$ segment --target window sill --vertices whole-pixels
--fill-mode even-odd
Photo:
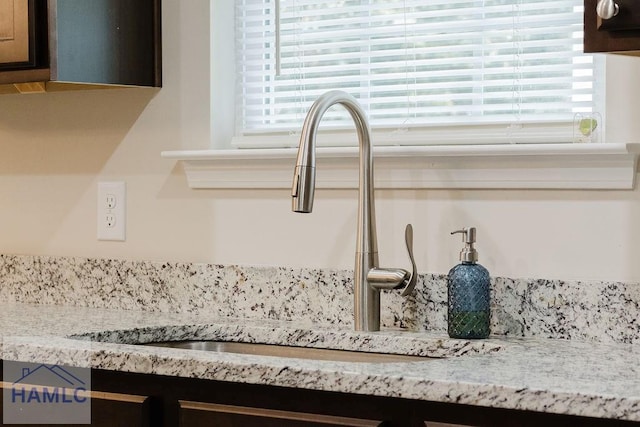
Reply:
[[[633,189],[635,185],[637,159],[640,152],[640,144],[599,143],[591,144],[470,145],[464,146],[374,147],[375,187],[388,189]],[[297,150],[298,149],[252,149],[173,151],[162,152],[162,158],[182,161],[190,188],[267,189],[290,188]],[[317,148],[317,188],[358,188],[358,149],[354,147]]]

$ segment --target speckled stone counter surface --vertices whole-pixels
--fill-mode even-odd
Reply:
[[[3,359],[89,366],[93,368],[304,388],[586,416],[640,421],[639,291],[636,284],[579,283],[493,279],[493,339],[479,341],[449,340],[443,330],[446,287],[441,276],[421,275],[417,294],[406,301],[395,294],[383,296],[384,331],[376,333],[351,332],[350,273],[270,268],[151,263],[99,260],[0,256],[0,328],[3,338]],[[308,360],[138,346],[134,343],[193,338],[241,341],[414,354],[433,357],[424,361],[375,364]]]
[[[264,267],[73,258],[0,255],[0,301],[178,313],[200,313],[222,317],[300,321],[327,324],[346,329],[352,328],[353,311],[352,272],[343,270],[296,269],[278,267]],[[492,310],[491,329],[493,335],[516,337],[540,337],[640,344],[640,285],[611,282],[588,282],[535,279],[492,278],[491,288]],[[381,299],[381,322],[383,326],[419,331],[446,332],[446,279],[444,275],[420,274],[414,294],[405,299],[399,292],[384,292]]]
[[[598,344],[564,340],[530,339],[494,339],[476,342],[450,340],[441,334],[388,331],[365,333],[311,326],[301,327],[298,322],[215,319],[202,314],[145,312],[72,307],[2,304],[3,359],[84,366],[102,369],[178,376],[397,397],[546,412],[640,421],[640,348],[627,344]],[[323,347],[422,353],[448,357],[417,362],[377,364],[307,360],[137,346],[130,343],[195,337],[277,343],[286,342]],[[113,341],[106,343],[65,338],[70,336]]]

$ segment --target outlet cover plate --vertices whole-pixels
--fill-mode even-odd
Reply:
[[[122,181],[113,181],[111,182],[98,182],[98,189],[97,212],[97,236],[98,240],[114,241],[126,241],[126,183]]]

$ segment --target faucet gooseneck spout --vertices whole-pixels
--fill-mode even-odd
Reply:
[[[354,311],[355,329],[361,331],[378,331],[380,327],[380,289],[405,289],[404,295],[408,295],[415,287],[417,276],[412,250],[412,225],[407,226],[406,234],[407,246],[413,267],[412,273],[402,269],[382,269],[378,267],[378,261],[373,178],[373,158],[368,121],[364,112],[354,97],[342,91],[333,90],[324,94],[317,99],[307,114],[302,130],[292,188],[292,211],[307,213],[312,212],[315,188],[316,146],[316,135],[319,124],[325,112],[333,105],[340,104],[347,110],[355,123],[359,144],[359,199],[357,225],[356,255],[354,273]]]

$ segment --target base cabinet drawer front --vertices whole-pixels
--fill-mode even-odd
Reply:
[[[251,427],[255,426],[266,427],[331,427],[335,426],[358,427],[377,427],[386,426],[383,421],[372,420],[296,412],[238,406],[186,401],[180,401],[180,427],[218,426],[223,427]]]
[[[130,394],[93,391],[87,392],[88,396],[91,400],[91,426],[96,427],[152,427],[152,399],[147,396],[134,395]],[[11,390],[11,385],[3,382],[0,385],[0,393],[4,393],[5,388]],[[59,426],[59,423],[51,424],[40,424],[34,424],[40,427],[47,426]],[[3,426],[19,425],[24,427],[31,424],[3,424]],[[3,418],[2,406],[0,406],[0,422]]]
[[[102,427],[151,427],[152,406],[151,397],[117,393],[91,392],[91,425]]]
[[[424,423],[424,427],[474,427],[470,425],[455,424],[438,422],[426,421]]]

